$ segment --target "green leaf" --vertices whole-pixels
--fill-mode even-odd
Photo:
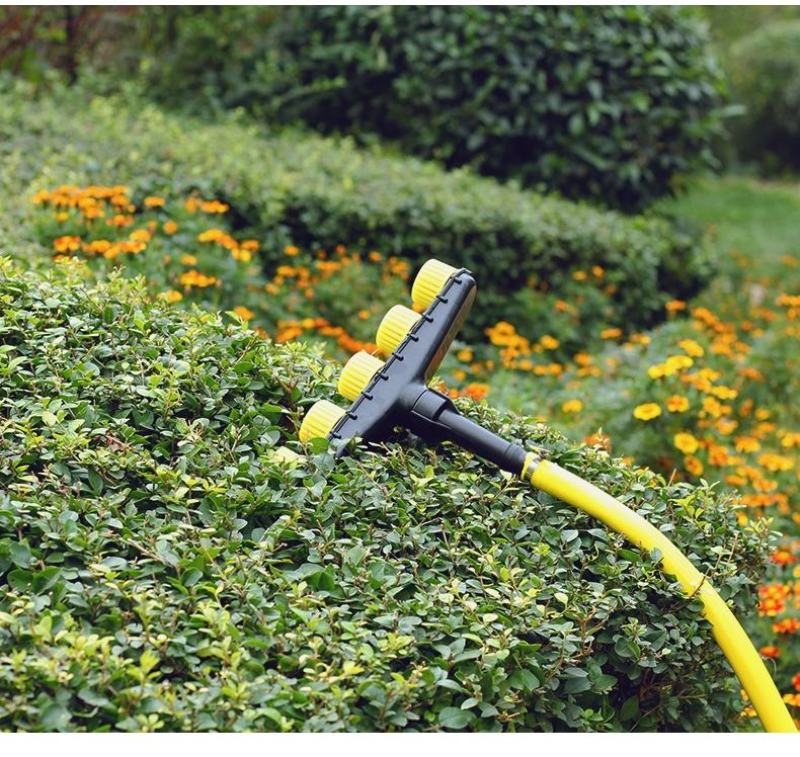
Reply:
[[[71,712],[58,703],[52,703],[41,712],[40,719],[40,723],[43,729],[50,732],[57,731],[63,731],[69,724],[72,718]]]
[[[475,716],[472,712],[453,707],[447,707],[439,712],[439,723],[444,727],[451,730],[461,730],[469,726],[474,721]]]

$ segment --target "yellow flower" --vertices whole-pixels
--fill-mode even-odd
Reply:
[[[583,408],[583,402],[579,399],[571,399],[562,403],[561,408],[564,413],[579,413]]]
[[[734,399],[738,396],[738,392],[731,388],[724,386],[719,386],[711,388],[711,393],[716,397],[721,400],[727,400]]]
[[[644,421],[649,421],[661,415],[662,413],[661,407],[656,403],[650,402],[638,405],[633,411],[634,418]]]
[[[674,446],[680,451],[686,455],[690,455],[696,452],[699,447],[699,442],[691,433],[685,432],[681,432],[674,435]]]
[[[545,350],[552,350],[557,349],[560,345],[559,340],[549,335],[545,335],[540,338],[539,343]]]
[[[719,402],[719,401],[712,397],[705,397],[702,403],[703,411],[715,418],[718,418],[722,413],[723,407]]]
[[[164,207],[165,203],[165,199],[161,197],[157,196],[149,196],[144,199],[144,204],[146,208],[151,208]]]
[[[692,339],[685,339],[678,342],[678,346],[686,352],[690,357],[702,357],[704,354],[704,348]]]
[[[164,232],[168,235],[172,235],[178,231],[178,225],[174,221],[168,220],[163,224],[163,228]]]
[[[151,235],[149,231],[145,229],[137,229],[129,234],[129,239],[135,241],[145,242],[149,242],[151,238]]]
[[[602,339],[615,339],[620,337],[622,333],[621,328],[609,328],[602,330],[600,335]]]
[[[288,245],[290,246],[286,246],[284,251],[286,255],[291,257],[295,256],[299,254],[299,248],[293,245]]]
[[[663,377],[665,374],[663,365],[653,365],[648,368],[648,375],[651,379],[656,380]]]
[[[669,412],[684,412],[688,409],[690,404],[688,399],[684,396],[678,395],[673,395],[666,399],[666,405]]]
[[[180,262],[182,265],[193,266],[197,265],[197,260],[196,256],[188,254],[181,255]]]
[[[693,362],[692,358],[685,355],[674,355],[667,358],[665,365],[665,370],[668,375],[692,366]]]

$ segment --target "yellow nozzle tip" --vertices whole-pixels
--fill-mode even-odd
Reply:
[[[429,259],[422,267],[416,277],[412,287],[412,299],[415,305],[427,308],[441,291],[447,281],[458,269],[435,259]]]
[[[320,400],[309,409],[304,418],[299,431],[299,438],[301,442],[305,443],[315,438],[327,438],[335,426],[344,415],[345,411],[336,405],[326,400]]]
[[[409,332],[419,320],[421,316],[409,308],[401,305],[395,305],[385,315],[378,329],[376,337],[376,343],[381,351],[389,356],[400,344]]]
[[[340,394],[351,402],[355,400],[366,387],[375,375],[383,366],[383,361],[364,351],[360,351],[352,356],[342,370],[338,384],[338,390]]]

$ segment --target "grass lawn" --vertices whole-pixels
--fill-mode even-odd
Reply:
[[[774,272],[782,256],[796,254],[800,249],[800,184],[769,182],[734,176],[700,178],[690,184],[686,193],[675,199],[660,203],[662,211],[711,231],[720,264],[720,279],[730,274],[730,251],[735,250],[752,259],[754,266],[763,267],[765,274]],[[705,301],[710,294],[707,290],[698,297]],[[721,283],[718,278],[712,285],[711,292]]]

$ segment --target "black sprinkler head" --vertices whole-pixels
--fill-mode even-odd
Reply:
[[[457,269],[436,260],[429,260],[420,271],[411,290],[414,303],[426,309],[420,314],[403,306],[395,306],[386,315],[378,330],[377,345],[389,358],[384,362],[366,352],[356,353],[343,369],[338,386],[339,392],[353,403],[346,411],[325,400],[317,402],[308,412],[299,431],[301,442],[317,437],[328,437],[337,456],[343,454],[351,440],[360,439],[368,443],[383,441],[396,427],[405,427],[431,444],[450,440],[513,473],[518,473],[525,463],[526,453],[522,447],[507,441],[461,415],[450,398],[427,386],[463,324],[475,300],[477,285],[472,273],[465,268]]]

